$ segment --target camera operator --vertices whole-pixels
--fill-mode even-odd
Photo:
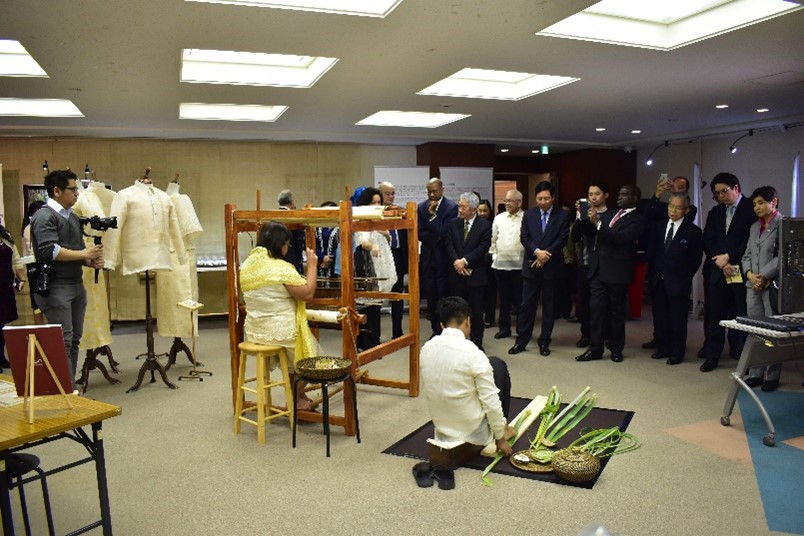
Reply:
[[[44,182],[49,198],[45,207],[33,216],[31,223],[32,246],[39,265],[50,265],[46,295],[38,288],[37,302],[49,323],[61,325],[72,372],[74,385],[78,358],[79,343],[83,332],[84,317],[87,301],[82,279],[82,265],[98,269],[103,267],[102,246],[96,245],[85,248],[80,221],[71,209],[78,199],[78,188],[75,174],[69,171],[52,171],[45,177]]]

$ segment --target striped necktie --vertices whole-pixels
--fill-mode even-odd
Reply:
[[[726,233],[728,233],[733,218],[734,212],[734,205],[730,205],[727,207],[726,220]]]

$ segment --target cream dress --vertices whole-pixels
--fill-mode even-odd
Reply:
[[[377,257],[369,255],[372,261],[375,275],[378,279],[377,286],[377,290],[381,292],[390,292],[397,280],[396,270],[392,252],[388,240],[383,234],[378,231],[355,232],[355,243],[359,248],[363,242],[368,241],[379,246],[380,253]],[[366,305],[377,305],[382,303],[382,300],[367,298],[358,298],[355,302]]]

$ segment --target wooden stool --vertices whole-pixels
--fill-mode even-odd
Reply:
[[[265,422],[286,415],[293,430],[294,400],[291,390],[290,378],[288,369],[287,354],[284,347],[276,345],[266,345],[248,342],[243,342],[238,345],[240,352],[239,375],[237,390],[234,433],[239,434],[241,421],[256,425],[259,444],[265,442]],[[284,386],[286,401],[286,410],[282,411],[272,407],[271,402],[271,388],[279,386]],[[252,408],[243,408],[244,398],[244,392],[251,392],[257,395],[256,407],[257,417],[256,421],[245,417],[244,413],[255,410]],[[270,377],[269,357],[278,356],[282,375],[280,380],[272,381]],[[246,362],[249,355],[255,355],[257,368],[256,377],[246,379]],[[245,387],[251,382],[256,382],[256,388]]]

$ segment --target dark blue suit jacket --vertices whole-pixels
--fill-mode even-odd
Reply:
[[[430,222],[429,205],[429,199],[419,203],[417,208],[419,240],[422,242],[420,254],[420,264],[424,267],[434,267],[439,269],[448,264],[444,240],[445,232],[449,224],[457,217],[458,207],[456,203],[443,196],[435,218]]]
[[[750,200],[741,194],[741,199],[736,208],[727,234],[726,231],[726,205],[719,204],[711,209],[708,214],[704,230],[704,249],[707,259],[720,254],[728,253],[731,265],[740,265],[747,246],[751,226],[757,219]],[[710,271],[710,281],[723,279],[722,271],[715,269]]]
[[[457,278],[465,278],[468,286],[473,287],[487,285],[488,269],[485,257],[489,250],[491,244],[492,224],[483,218],[476,216],[468,234],[464,240],[464,219],[457,218],[450,223],[446,236],[446,244],[447,258],[450,270],[450,280]],[[452,267],[452,263],[459,258],[465,258],[472,272],[470,276],[460,276]]]
[[[636,254],[636,244],[638,239],[643,236],[646,226],[646,218],[635,209],[618,220],[612,228],[609,224],[620,210],[607,210],[600,216],[601,226],[597,231],[594,251],[590,255],[590,262],[588,274],[589,279],[596,276],[606,283],[628,285],[632,281]]]
[[[543,234],[541,227],[541,210],[537,207],[531,208],[525,211],[520,231],[520,239],[525,251],[523,263],[522,276],[528,278],[559,279],[564,266],[563,257],[563,250],[569,238],[569,214],[559,207],[554,205],[551,210],[547,225]],[[535,268],[531,267],[535,259],[535,249],[548,251],[552,255],[551,260],[541,268]]]
[[[668,219],[662,222],[658,221],[652,224],[649,251],[649,274],[648,278],[651,288],[662,284],[667,295],[673,297],[687,297],[691,294],[693,278],[701,264],[703,251],[703,234],[700,228],[686,219],[682,220],[666,252],[664,243]]]

